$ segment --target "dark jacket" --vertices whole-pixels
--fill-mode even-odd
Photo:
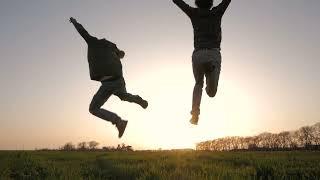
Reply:
[[[182,0],[173,0],[174,3],[183,11],[189,16],[192,22],[193,27],[194,31],[194,49],[203,49],[220,48],[221,42],[221,21],[222,17],[225,12],[231,1],[232,0],[224,0],[217,6],[210,9],[205,9],[195,8],[191,7]]]
[[[122,70],[122,66],[119,55],[120,51],[115,44],[107,40],[103,39],[96,39],[98,38],[92,36],[86,31],[82,25],[78,23],[74,23],[74,25],[77,30],[87,43],[88,45],[88,59],[90,74],[91,79],[93,80],[100,81],[103,77],[107,76],[111,76],[114,78],[118,78],[123,76]]]

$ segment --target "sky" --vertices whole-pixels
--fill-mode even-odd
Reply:
[[[252,136],[266,131],[276,133],[286,130],[294,130],[306,125],[311,125],[320,121],[320,87],[319,34],[320,1],[316,0],[303,1],[299,0],[239,1],[233,0],[223,19],[222,68],[217,96],[213,99],[203,94],[199,126],[193,126],[189,123],[191,106],[191,98],[194,82],[191,63],[191,57],[193,49],[193,33],[190,21],[170,0],[140,0],[130,1],[108,0],[67,0],[46,1],[34,0],[23,1],[15,0],[1,0],[0,5],[0,52],[1,56],[0,73],[0,149],[14,149],[56,148],[67,142],[77,143],[83,141],[97,140],[101,146],[115,146],[121,143],[132,145],[136,149],[151,149],[194,148],[197,142],[228,136]],[[92,116],[88,111],[90,100],[101,84],[90,80],[87,59],[87,45],[68,21],[69,16],[75,17],[94,36],[111,40],[126,52],[126,57],[122,60],[128,92],[140,95],[149,101],[149,106],[146,111],[137,105],[120,101],[116,96],[112,97],[104,106],[130,122],[122,139],[117,139],[117,130],[112,124]],[[188,0],[187,3],[194,6],[194,0]]]

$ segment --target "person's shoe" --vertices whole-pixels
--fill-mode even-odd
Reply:
[[[148,107],[148,102],[146,100],[142,100],[140,104],[141,107],[145,109]]]
[[[192,115],[192,119],[191,117],[190,123],[194,125],[198,125],[199,116],[197,115]]]
[[[126,128],[128,121],[123,120],[119,120],[117,124],[116,125],[117,128],[119,133],[118,136],[120,139],[122,137]]]

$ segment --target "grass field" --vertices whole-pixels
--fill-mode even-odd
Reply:
[[[0,179],[104,179],[161,179],[165,180],[170,179],[184,180],[221,179],[320,179],[320,152],[211,152],[185,151],[149,152],[54,152],[37,152],[35,151],[23,152],[4,151],[0,153]]]

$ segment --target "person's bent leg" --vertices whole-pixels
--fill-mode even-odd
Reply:
[[[113,84],[106,82],[107,83],[103,83],[103,84],[98,91],[94,96],[90,104],[89,110],[91,114],[92,114],[102,119],[110,122],[115,125],[119,132],[118,136],[120,139],[123,135],[127,125],[127,121],[123,120],[116,114],[107,110],[101,108],[105,102],[109,99],[109,97],[113,94],[114,90]]]
[[[217,92],[219,79],[220,73],[220,65],[210,65],[213,66],[212,70],[205,73],[206,79],[206,92],[209,97],[215,97],[215,96]]]
[[[221,67],[221,57],[220,52],[216,52],[214,57],[214,61],[207,62],[205,74],[206,78],[206,92],[209,97],[215,97],[215,96],[217,92],[219,79],[220,75]]]
[[[148,104],[148,102],[140,97],[139,95],[133,95],[129,93],[125,92],[118,92],[113,95],[115,95],[119,97],[122,101],[125,101],[138,104],[139,105],[145,109],[147,108]]]
[[[119,79],[117,88],[113,94],[117,96],[123,101],[125,101],[138,104],[139,105],[143,108],[146,109],[148,106],[148,102],[137,95],[133,95],[127,92],[126,88],[126,84],[124,78],[122,77],[123,78]]]
[[[89,112],[95,116],[96,116],[102,119],[110,122],[113,124],[117,124],[118,121],[122,119],[116,114],[100,107],[104,106],[103,105],[109,98],[112,94],[112,89],[111,89],[104,85],[102,85],[94,96],[90,104],[89,108]]]

